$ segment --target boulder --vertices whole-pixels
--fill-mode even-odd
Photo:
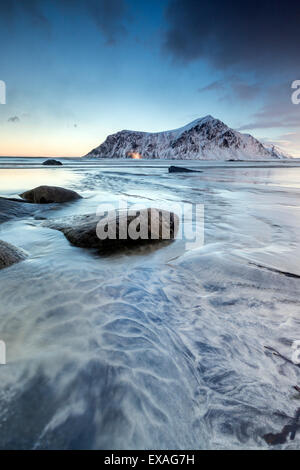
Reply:
[[[26,252],[6,242],[0,240],[0,269],[2,269],[8,267],[25,259],[27,256]]]
[[[190,169],[184,167],[176,166],[170,166],[168,170],[169,173],[176,173],[180,172],[184,173],[197,172],[201,173],[202,171]]]
[[[153,208],[139,210],[134,216],[126,211],[112,211],[101,217],[94,214],[82,215],[70,217],[66,219],[52,220],[48,220],[41,225],[61,231],[72,244],[79,247],[90,248],[96,248],[101,251],[105,252],[109,252],[120,249],[124,247],[130,247],[162,241],[173,240],[176,236],[179,225],[179,220],[178,216],[171,212]]]
[[[61,203],[70,201],[75,200],[81,198],[79,194],[74,191],[59,187],[51,186],[40,186],[38,187],[20,194],[20,197],[31,203],[45,204],[46,203]]]
[[[54,159],[49,159],[45,161],[44,160],[43,165],[50,166],[60,166],[64,165],[59,161]]]

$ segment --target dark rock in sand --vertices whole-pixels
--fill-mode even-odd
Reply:
[[[28,202],[41,204],[50,203],[61,203],[79,199],[82,197],[74,191],[66,189],[60,187],[50,186],[40,186],[19,195]]]
[[[10,244],[0,240],[0,269],[2,269],[8,267],[25,259],[27,256],[26,252]]]
[[[64,165],[59,161],[54,159],[49,159],[45,161],[44,160],[43,165],[50,166],[60,166]]]
[[[141,210],[135,215],[130,215],[125,211],[119,212],[113,211],[108,213],[105,217],[101,217],[94,214],[74,216],[66,219],[54,220],[48,220],[42,224],[43,226],[61,231],[72,244],[79,247],[92,248],[96,248],[103,252],[111,252],[126,247],[130,247],[152,243],[167,240],[171,240],[175,238],[179,227],[179,219],[177,215],[163,210],[150,208]],[[133,239],[130,235],[134,230],[135,226],[137,232],[141,231],[143,234],[141,237]],[[106,232],[107,236],[102,236]]]
[[[168,170],[169,173],[178,173],[180,172],[185,173],[196,172],[201,173],[202,171],[190,169],[184,167],[176,166],[170,166]]]

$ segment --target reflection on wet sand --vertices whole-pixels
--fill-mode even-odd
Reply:
[[[5,196],[9,195],[14,196],[29,189],[42,185],[52,185],[59,186],[74,182],[79,178],[76,173],[60,168],[51,169],[45,168],[47,169],[0,169],[0,195]]]

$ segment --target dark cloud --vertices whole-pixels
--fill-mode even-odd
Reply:
[[[15,123],[20,122],[20,118],[17,116],[13,116],[9,118],[8,121],[8,122]]]
[[[49,23],[46,17],[43,13],[41,7],[41,2],[38,0],[24,0],[20,2],[17,2],[23,10],[29,14],[35,23],[39,24],[48,28],[49,28]]]
[[[4,4],[1,4],[1,11],[0,20],[9,21],[13,20],[15,8],[15,4],[14,0],[10,0],[12,1],[1,2]]]
[[[125,33],[124,21],[127,17],[127,0],[75,0],[46,0],[42,1],[38,0],[10,0],[1,5],[0,21],[13,23],[14,20],[21,15],[24,15],[31,20],[34,25],[43,27],[51,31],[51,22],[46,14],[47,5],[55,6],[57,15],[63,15],[67,18],[78,15],[87,14],[95,23],[98,28],[104,36],[108,44],[114,44],[119,37]]]
[[[45,15],[43,14],[42,5],[38,0],[25,0],[21,1],[15,0],[9,0],[11,1],[1,2],[0,21],[7,23],[11,26],[18,15],[19,16],[24,16],[29,17],[32,22],[36,25],[40,24],[48,29],[50,25]]]
[[[123,21],[127,14],[127,3],[123,0],[96,0],[94,1],[90,0],[86,2],[86,4],[88,9],[97,26],[106,38],[108,44],[114,44],[119,36],[125,33],[126,31]]]
[[[164,38],[164,49],[177,60],[188,62],[199,59],[207,59],[220,69],[232,68],[254,72],[269,70],[276,71],[283,71],[285,66],[300,71],[299,56],[300,32],[300,2],[288,0],[284,1],[280,0],[212,0],[208,1],[194,0],[171,0],[166,13],[167,25]]]

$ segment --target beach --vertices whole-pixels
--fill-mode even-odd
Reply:
[[[23,261],[0,271],[0,337],[7,347],[7,364],[0,367],[0,449],[269,449],[263,437],[266,433],[276,433],[289,423],[300,403],[293,386],[299,384],[299,373],[294,365],[272,354],[265,346],[271,346],[290,359],[293,341],[299,340],[300,278],[300,160],[245,162],[176,161],[176,165],[192,168],[200,172],[169,174],[167,169],[175,161],[157,160],[107,160],[61,159],[63,167],[43,167],[43,159],[0,157],[0,197],[17,199],[20,193],[40,185],[55,185],[77,191],[83,199],[62,204],[42,204],[25,214],[16,214],[0,224],[0,239],[26,251],[28,257]],[[61,232],[44,227],[43,220],[93,213],[104,203],[115,204],[120,201],[159,208],[180,204],[197,204],[204,209],[204,244],[190,248],[180,239],[166,245],[148,246],[108,255],[71,245]],[[279,446],[284,449],[298,449],[300,436],[299,431],[295,438]]]

